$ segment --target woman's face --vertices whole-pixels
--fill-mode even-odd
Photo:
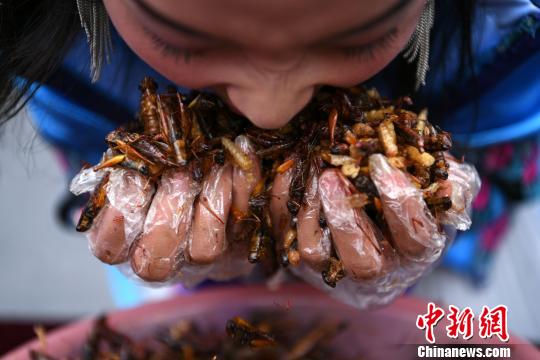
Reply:
[[[382,69],[401,51],[412,34],[426,0],[282,0],[264,1],[242,0],[104,0],[111,20],[128,45],[146,62],[174,83],[189,88],[210,88],[220,95],[233,109],[245,115],[256,125],[263,128],[281,127],[305,106],[320,85],[348,87],[366,80]]]

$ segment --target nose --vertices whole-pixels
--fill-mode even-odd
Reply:
[[[248,118],[253,124],[261,128],[269,129],[281,127],[291,120],[310,100],[314,92],[312,77],[306,75],[305,52],[296,50],[285,50],[278,47],[272,51],[247,51],[243,53],[245,64],[244,72],[249,75],[241,82],[232,82],[227,86],[225,86],[226,96],[231,106]]]
[[[291,120],[310,100],[314,92],[314,86],[298,86],[294,88],[290,88],[286,84],[273,82],[274,83],[256,84],[252,87],[246,87],[230,86],[226,87],[226,95],[227,99],[236,110],[248,118],[252,123],[258,127],[266,129],[275,129],[283,126]]]

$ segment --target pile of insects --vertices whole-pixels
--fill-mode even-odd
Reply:
[[[249,173],[254,165],[252,159],[246,155],[234,140],[240,135],[248,137],[261,161],[262,178],[254,187],[250,196],[248,214],[231,209],[230,216],[247,225],[241,240],[249,243],[247,257],[252,264],[270,259],[276,264],[285,266],[298,264],[300,260],[296,232],[297,215],[303,203],[311,168],[319,172],[329,168],[340,169],[340,174],[350,182],[350,205],[354,208],[363,208],[368,216],[378,224],[385,224],[379,192],[370,177],[369,158],[372,154],[383,154],[391,165],[404,171],[413,184],[422,191],[426,203],[434,218],[452,207],[450,196],[438,195],[439,180],[447,180],[449,165],[444,155],[452,146],[451,135],[428,122],[426,110],[416,113],[410,110],[412,102],[407,96],[393,101],[383,99],[376,90],[357,87],[347,89],[323,88],[306,107],[285,126],[274,130],[265,130],[254,127],[246,118],[232,112],[216,95],[196,91],[185,96],[169,85],[161,94],[153,78],[145,77],[140,84],[141,97],[139,113],[136,120],[108,134],[106,139],[109,149],[101,162],[93,169],[116,168],[130,169],[157,183],[164,172],[172,168],[187,169],[194,182],[202,182],[213,166],[231,162],[237,167]],[[285,233],[283,243],[278,245],[271,235],[272,227],[269,206],[270,191],[275,177],[287,171],[292,171],[287,207],[292,222],[283,227]],[[105,175],[95,189],[77,224],[77,231],[87,231],[105,202],[105,185],[109,178]],[[332,255],[322,275],[325,282],[332,287],[345,275],[337,253],[332,249]],[[325,215],[321,212],[320,225],[325,226]]]
[[[314,321],[306,326],[290,316],[277,316],[273,313],[261,312],[251,314],[247,320],[237,315],[226,322],[225,330],[205,329],[190,321],[184,320],[157,331],[149,337],[134,339],[114,329],[109,325],[105,316],[98,318],[95,322],[82,349],[75,359],[89,360],[98,359],[151,359],[156,360],[179,359],[191,360],[200,359],[290,359],[324,359],[337,358],[331,347],[332,340],[347,328],[346,323],[328,320]],[[43,349],[30,351],[30,358],[34,360],[54,360],[55,357],[47,353],[45,333],[42,331],[37,333]]]

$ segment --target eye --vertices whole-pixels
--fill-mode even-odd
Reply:
[[[369,43],[360,45],[352,46],[341,46],[342,51],[346,57],[356,57],[372,59],[376,56],[378,52],[387,48],[394,42],[397,36],[397,29],[393,27],[393,29],[377,39]]]
[[[164,56],[172,58],[176,61],[182,58],[185,63],[189,63],[194,56],[200,56],[204,53],[201,49],[196,50],[171,44],[145,27],[143,27],[144,33],[150,38],[154,45]]]

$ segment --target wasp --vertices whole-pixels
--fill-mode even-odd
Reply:
[[[294,266],[297,265],[300,259],[299,254],[297,250],[297,233],[295,228],[289,228],[285,234],[281,251],[281,255],[280,258],[282,266],[286,267],[290,264]]]
[[[408,143],[417,147],[420,152],[424,152],[424,136],[419,134],[417,130],[408,125],[398,121],[397,120],[394,124],[398,134]]]
[[[99,213],[105,204],[106,202],[106,195],[107,193],[106,186],[109,180],[110,174],[108,171],[95,188],[88,202],[83,210],[78,222],[76,229],[79,232],[84,232],[88,230],[91,226],[95,218]]]
[[[253,348],[261,348],[277,345],[273,335],[267,332],[261,330],[254,326],[244,319],[238,316],[237,316],[227,321],[226,326],[226,331],[230,338],[243,345],[248,345]]]
[[[314,163],[313,155],[313,151],[320,135],[320,129],[315,124],[311,126],[306,137],[300,143],[294,157],[295,162],[292,168],[293,172],[292,178],[289,189],[289,198],[287,205],[288,210],[293,216],[297,215],[303,200],[303,198],[309,176],[310,164]]]
[[[265,179],[261,179],[256,185],[252,192],[248,203],[250,215],[244,220],[250,221],[254,224],[250,241],[248,260],[252,263],[257,263],[263,258],[268,251],[271,241],[267,234],[270,227],[268,209],[268,197],[266,193]]]
[[[341,261],[336,257],[332,256],[329,260],[327,268],[322,273],[322,277],[324,282],[330,287],[335,288],[338,282],[345,277],[344,267]]]
[[[436,179],[439,179],[444,180],[448,179],[448,173],[449,165],[445,157],[444,153],[445,152],[439,151],[433,154],[435,158],[435,162],[431,168],[433,177]]]
[[[267,234],[261,229],[257,229],[253,234],[250,240],[249,246],[248,261],[251,263],[257,263],[265,256],[268,245],[270,241]]]
[[[425,138],[425,149],[432,152],[443,151],[447,151],[452,147],[452,143],[451,134],[445,131],[441,131],[437,132],[432,127],[432,134]]]
[[[431,174],[430,169],[418,164],[415,164],[411,167],[412,173],[420,185],[421,188],[426,188],[430,185],[431,181]]]
[[[443,212],[449,210],[452,206],[452,202],[449,196],[435,197],[437,196],[429,196],[425,198],[426,203],[431,210],[435,212]]]

